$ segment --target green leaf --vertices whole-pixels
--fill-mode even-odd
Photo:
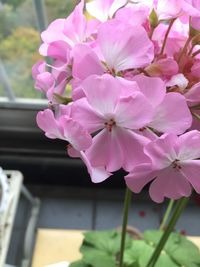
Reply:
[[[131,249],[127,250],[125,254],[125,262],[128,267],[137,266],[146,266],[152,254],[154,249],[151,245],[147,243],[143,240],[137,240],[133,241]],[[155,266],[156,267],[177,267],[180,266],[176,264],[170,257],[170,256],[165,253],[162,253]]]
[[[69,267],[91,267],[82,260],[80,260],[75,262],[74,262],[69,265]]]
[[[199,267],[200,265],[200,252],[197,246],[185,237],[177,233],[172,233],[169,238],[163,250],[163,253],[165,253],[178,265],[176,266],[193,267]],[[144,238],[147,243],[153,247],[155,247],[158,243],[162,235],[162,231],[146,231],[144,234]]]
[[[90,253],[85,253],[83,256],[83,261],[88,264],[92,266],[93,267],[103,267],[101,266],[110,267],[115,267],[116,265],[116,261],[114,256],[109,255],[105,252],[94,249],[91,249]]]
[[[120,247],[121,235],[119,232],[115,231],[90,231],[92,232],[87,232],[83,235],[85,235],[85,238],[83,244],[81,248],[81,252],[84,253],[89,247],[93,247],[105,252],[106,252],[110,255],[115,255],[120,251]],[[131,243],[131,239],[127,234],[126,241],[126,248],[130,247]]]

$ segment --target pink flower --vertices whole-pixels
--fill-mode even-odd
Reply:
[[[108,67],[111,71],[115,70],[116,72],[132,68],[139,68],[147,66],[152,61],[154,56],[154,52],[153,45],[148,36],[146,32],[142,26],[132,26],[128,24],[125,24],[115,19],[109,21],[104,23],[99,27],[97,41],[100,48],[103,56]]]
[[[96,27],[100,23],[94,20],[88,21],[87,21],[83,13],[84,2],[85,1],[81,0],[81,2],[76,6],[74,10],[70,15],[70,16],[65,19],[57,19],[50,24],[46,30],[42,32],[41,37],[44,43],[41,45],[40,49],[40,53],[45,56],[49,55],[48,54],[48,49],[50,44],[54,42],[60,41],[64,42],[71,47],[78,43],[81,43],[85,41],[89,38],[92,33],[96,31]]]
[[[200,193],[200,179],[199,175],[200,171],[200,153],[200,132],[195,130],[186,133],[178,137],[173,134],[166,134],[146,145],[143,152],[148,156],[149,162],[140,164],[133,169],[125,178],[127,185],[132,191],[137,193],[141,191],[144,186],[151,181],[150,189],[149,190],[151,198],[156,202],[162,202],[165,197],[173,199],[177,199],[184,196],[188,197],[191,193],[193,187],[197,193]]]
[[[70,143],[75,149],[79,151],[87,149],[91,144],[92,143],[92,139],[89,133],[76,121],[71,118],[67,115],[63,115],[59,117],[55,118],[54,114],[53,113],[50,109],[45,109],[47,110],[41,111],[37,114],[37,118],[36,118],[38,126],[44,131],[45,131],[45,135],[49,138],[54,139],[58,138],[66,141]]]
[[[196,7],[193,2],[195,1],[187,0],[158,0],[157,3],[156,11],[157,11],[159,19],[162,20],[170,19],[178,17],[183,15],[194,16],[199,16],[200,14],[199,10]],[[195,0],[196,2],[199,0]]]
[[[127,0],[94,0],[86,4],[86,9],[88,12],[88,13],[102,22],[105,22],[108,18],[112,18],[116,11],[120,8],[124,6],[127,2]]]
[[[70,157],[77,158],[81,158],[83,162],[84,162],[86,166],[91,179],[93,183],[98,183],[102,182],[108,178],[113,174],[107,171],[106,172],[105,166],[98,166],[96,167],[92,166],[90,161],[87,156],[85,152],[81,151],[80,152],[76,150],[72,147],[68,146],[68,153]]]
[[[132,87],[132,94],[124,95],[124,89],[119,81],[108,74],[105,74],[101,77],[94,75],[89,77],[83,82],[82,87],[86,97],[84,97],[74,103],[72,107],[72,117],[79,122],[91,133],[97,133],[93,139],[93,145],[85,152],[92,166],[106,166],[106,170],[109,172],[116,171],[122,167],[126,170],[130,169],[134,163],[142,159],[144,155],[142,149],[143,145],[149,142],[149,140],[136,132],[132,131],[144,127],[151,119],[153,110],[150,103],[142,93],[137,91]]]
[[[188,129],[189,129],[192,123],[192,117],[187,105],[185,98],[181,94],[177,93],[167,93],[166,95],[166,90],[165,83],[159,78],[148,77],[143,75],[138,75],[134,77],[134,81],[136,81],[141,91],[151,103],[154,109],[153,116],[152,120],[146,125],[162,133],[170,133],[180,134],[184,133]]]
[[[45,93],[47,92],[49,88],[50,88],[55,85],[54,84],[55,80],[52,74],[46,70],[46,62],[41,60],[40,59],[32,68],[32,76],[35,81],[35,87],[36,89],[41,91]]]

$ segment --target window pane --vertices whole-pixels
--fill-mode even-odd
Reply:
[[[0,0],[0,96],[8,96],[12,101],[12,97],[10,94],[18,98],[43,98],[42,94],[34,89],[31,74],[31,67],[36,61],[40,59],[40,56],[37,51],[40,43],[40,39],[39,28],[41,28],[41,21],[45,21],[46,16],[46,24],[59,17],[66,17],[72,10],[79,1],[71,0],[25,0]],[[43,14],[41,14],[41,7],[42,3],[44,7]],[[41,16],[45,16],[42,19]]]

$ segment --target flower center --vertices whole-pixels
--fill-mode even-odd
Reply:
[[[113,126],[117,125],[116,124],[115,120],[114,119],[110,119],[109,121],[104,123],[106,129],[110,132],[112,131]]]
[[[177,159],[173,161],[172,164],[173,169],[177,170],[178,172],[181,168],[181,166],[179,162],[181,162]]]

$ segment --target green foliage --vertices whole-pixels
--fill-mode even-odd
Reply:
[[[8,37],[1,41],[0,52],[0,57],[4,60],[11,60],[15,61],[17,58],[18,60],[24,55],[26,56],[25,57],[30,59],[34,58],[40,43],[40,37],[38,31],[37,32],[34,28],[20,27],[12,31],[11,35],[8,36]],[[30,62],[31,65],[34,62]]]
[[[7,5],[2,5],[4,6],[0,7],[0,40],[7,36],[11,33],[15,26],[16,16],[17,15],[13,12],[13,8],[11,6]]]
[[[82,245],[80,249],[83,256],[81,260],[78,261],[71,264],[70,267],[115,267],[117,264],[117,260],[119,255],[120,245],[120,233],[113,231],[99,231],[95,232],[89,232],[85,233],[85,237]],[[172,233],[170,237],[155,266],[156,267],[200,267],[200,254],[199,250],[193,243],[183,236],[177,233]],[[134,240],[127,236],[126,246],[124,258],[124,267],[144,267],[148,262],[153,252],[161,237],[162,233],[161,231],[151,230],[153,231],[145,231],[143,240]]]
[[[21,27],[13,30],[11,34],[8,37],[1,41],[0,50],[0,58],[3,59],[4,65],[10,81],[12,87],[17,97],[25,97],[30,98],[41,97],[42,95],[33,88],[33,83],[31,75],[31,70],[32,66],[40,57],[37,51],[40,41],[39,33],[33,28]]]
[[[70,14],[74,7],[79,1],[73,0],[68,1],[64,0],[59,0],[59,3],[60,4],[56,4],[57,2],[54,0],[45,0],[45,2],[47,9],[47,13],[49,20],[50,21],[51,21],[58,18],[59,17],[66,17]]]
[[[26,1],[24,0],[1,0],[2,3],[4,4],[4,3],[14,7],[15,9],[19,6],[24,2]]]

